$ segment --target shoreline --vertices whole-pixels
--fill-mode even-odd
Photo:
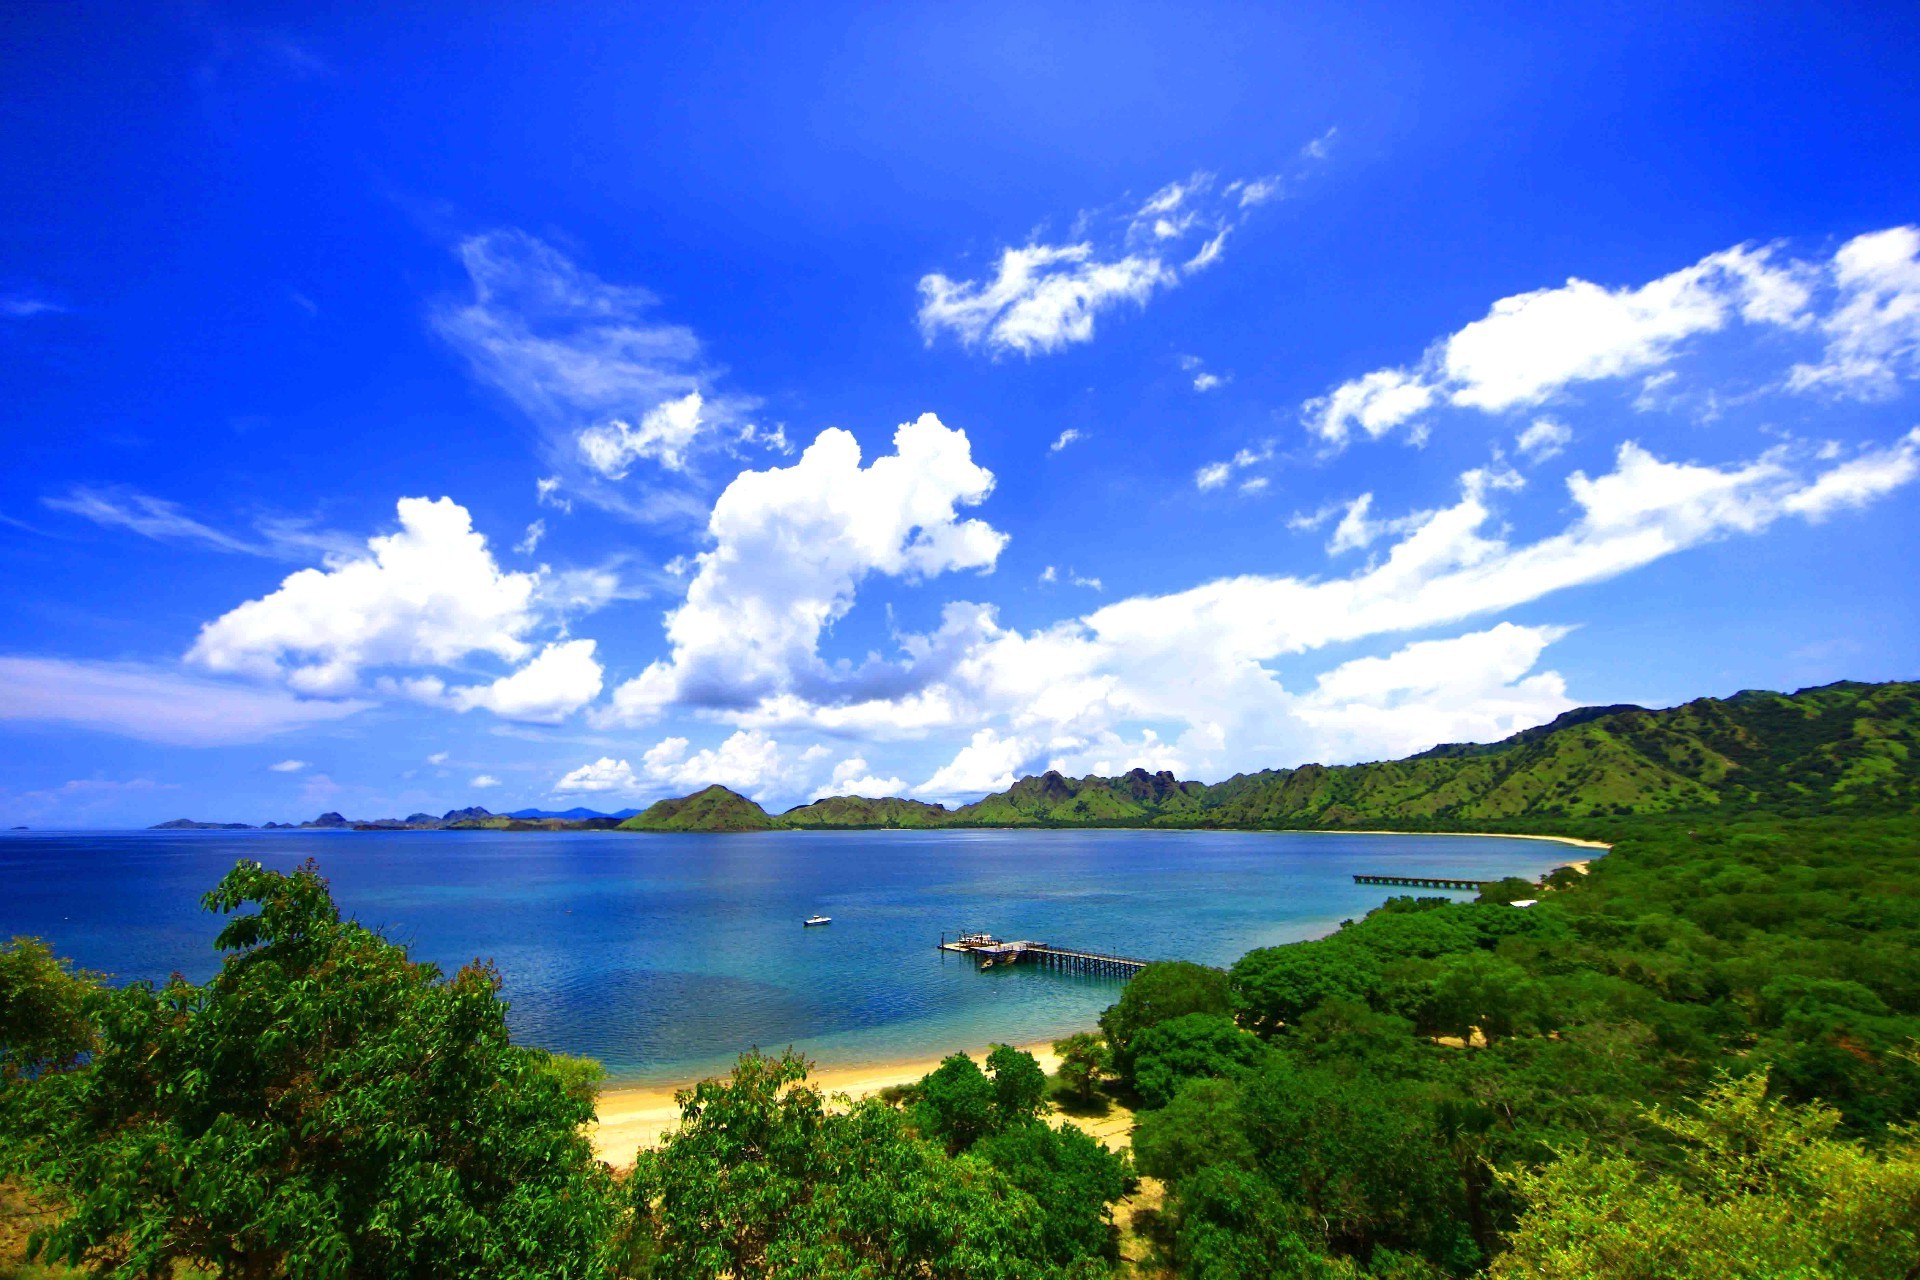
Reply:
[[[617,1168],[629,1167],[638,1148],[658,1146],[663,1135],[680,1124],[680,1110],[673,1095],[715,1075],[669,1084],[604,1087],[596,1103],[596,1120],[585,1129],[597,1156]],[[854,1102],[893,1086],[916,1083],[939,1066],[949,1053],[858,1065],[820,1067],[809,1072],[808,1083],[826,1095],[844,1094]],[[1050,1040],[1014,1046],[1032,1053],[1048,1076],[1057,1072],[1060,1063]],[[983,1062],[991,1046],[955,1049]]]
[[[1335,830],[1301,832],[1301,834],[1360,835],[1435,836],[1514,839],[1548,841],[1584,848],[1609,850],[1613,847],[1610,843],[1569,836],[1503,832],[1441,832],[1343,829]]]

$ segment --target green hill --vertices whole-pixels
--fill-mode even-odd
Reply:
[[[685,797],[659,801],[641,813],[620,823],[618,830],[653,831],[722,832],[759,831],[777,829],[784,824],[769,815],[756,803],[718,784]]]
[[[953,814],[940,805],[896,797],[872,798],[850,796],[846,797],[829,797],[791,809],[780,815],[779,821],[793,828],[925,828],[952,825]]]
[[[1137,769],[1118,777],[1069,778],[1050,771],[956,809],[899,798],[829,797],[772,817],[748,800],[717,785],[685,799],[662,801],[621,827],[633,830],[757,830],[781,828],[1099,826],[1326,829],[1384,826],[1446,830],[1627,814],[1763,812],[1791,816],[1837,812],[1909,812],[1920,810],[1920,683],[1841,683],[1784,694],[1748,690],[1727,699],[1702,698],[1665,711],[1625,706],[1582,708],[1493,744],[1448,744],[1399,761],[1261,771],[1209,785]]]

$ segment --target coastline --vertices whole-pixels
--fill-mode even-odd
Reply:
[[[1605,850],[1613,848],[1610,843],[1574,837],[1557,835],[1541,835],[1507,832],[1441,832],[1343,829],[1336,830],[1300,832],[1304,834],[1322,834],[1339,835],[1352,834],[1410,836],[1439,836],[1491,838],[1549,841],[1578,847]]]
[[[629,1167],[638,1148],[658,1146],[664,1133],[679,1126],[681,1112],[673,1096],[677,1091],[693,1087],[697,1079],[671,1084],[603,1088],[596,1106],[596,1119],[586,1130],[597,1156],[618,1168]],[[856,1101],[889,1087],[915,1083],[938,1067],[948,1054],[868,1064],[818,1068],[809,1073],[808,1083],[827,1095],[843,1094]],[[1049,1040],[1016,1046],[1032,1053],[1049,1076],[1059,1069],[1059,1060]],[[982,1062],[991,1046],[957,1049]]]

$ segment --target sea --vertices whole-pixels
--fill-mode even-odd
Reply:
[[[1122,989],[1119,981],[1021,967],[978,971],[970,958],[939,951],[940,939],[971,930],[1144,959],[1183,959],[1225,966],[1250,949],[1323,935],[1400,890],[1354,884],[1355,873],[1482,879],[1538,874],[1587,853],[1546,840],[1461,836],[1106,830],[755,833],[743,834],[248,831],[16,832],[0,835],[0,938],[35,934],[80,966],[124,981],[205,980],[217,971],[220,918],[201,909],[199,899],[239,859],[285,870],[313,858],[344,913],[448,971],[478,959],[498,967],[516,1040],[603,1061],[612,1084],[665,1084],[722,1071],[741,1050],[795,1048],[827,1067],[927,1058],[997,1042],[1028,1043],[1091,1027]],[[814,913],[831,916],[830,926],[802,927]]]

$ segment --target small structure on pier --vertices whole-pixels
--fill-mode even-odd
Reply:
[[[1026,964],[1089,975],[1129,979],[1151,962],[1141,959],[1094,952],[1032,940],[1001,940],[984,931],[961,932],[950,940],[944,933],[938,946],[940,950],[970,955],[980,969],[1021,964]]]
[[[1390,875],[1365,875],[1357,874],[1353,877],[1355,884],[1396,886],[1471,891],[1479,891],[1487,881],[1444,878],[1424,876]]]

